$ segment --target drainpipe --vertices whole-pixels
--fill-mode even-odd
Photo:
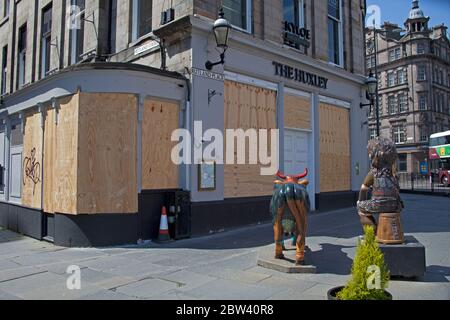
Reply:
[[[4,119],[5,127],[5,133],[6,137],[5,142],[5,164],[4,181],[5,187],[4,185],[4,190],[5,202],[9,202],[9,180],[10,152],[10,140],[11,126],[10,119],[11,118],[7,117]]]
[[[42,148],[41,157],[41,167],[40,165],[41,171],[40,175],[41,185],[41,209],[43,213],[44,211],[44,151],[45,153],[44,146],[44,141],[45,119],[45,108],[43,104],[39,102],[38,107],[38,111],[40,114],[40,125],[42,134],[41,137],[41,144]],[[55,107],[56,103],[56,99],[52,99],[52,107]]]
[[[185,76],[184,75],[184,79],[186,84],[186,92],[185,113],[185,127],[190,133],[191,131],[191,88],[190,79]],[[185,190],[190,190],[191,177],[191,173],[190,172],[191,166],[187,164],[185,164],[186,168],[185,169]],[[186,71],[189,75],[189,71],[187,67],[186,66]],[[191,154],[191,159],[188,160],[192,160],[192,152]],[[192,146],[192,139],[190,145]]]

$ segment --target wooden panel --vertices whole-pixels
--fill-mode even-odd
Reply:
[[[46,109],[44,138],[44,212],[51,213],[77,214],[77,170],[78,126],[78,114],[79,96],[76,94],[72,96],[58,100],[58,120],[56,125],[55,120],[55,109]]]
[[[173,163],[171,159],[171,152],[176,143],[171,141],[171,136],[173,131],[179,128],[179,104],[175,102],[161,101],[146,99],[144,103],[142,126],[142,187],[144,190],[167,189],[179,188],[179,175],[178,166]]]
[[[93,93],[80,93],[79,114],[79,142],[78,153],[77,214],[116,213],[136,213],[138,209],[137,170],[137,99],[135,95],[127,94]]]
[[[322,103],[320,106],[320,192],[326,192],[347,191],[351,190],[350,138],[349,127],[349,110],[344,108]]]
[[[25,113],[24,118],[24,131],[23,154],[22,179],[22,204],[31,208],[41,209],[42,179],[42,139],[41,116],[40,112],[36,111]]]
[[[225,106],[224,111],[225,129],[241,129],[246,130],[251,128],[260,129],[276,129],[276,92],[274,91],[253,86],[230,81],[225,81]],[[224,190],[225,198],[261,196],[269,195],[272,193],[274,176],[262,176],[260,172],[261,165],[239,165],[224,165],[225,177]],[[246,157],[248,162],[249,147],[247,142],[246,151]],[[270,147],[270,135],[268,138],[268,144]],[[237,163],[237,154],[235,154],[235,163]],[[271,151],[269,147],[269,155]]]
[[[308,99],[292,95],[286,94],[284,98],[284,111],[285,127],[303,129],[311,129],[310,103]]]

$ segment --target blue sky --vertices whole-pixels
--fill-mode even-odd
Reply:
[[[412,0],[367,0],[367,5],[378,5],[381,10],[381,19],[382,23],[386,21],[397,23],[402,27],[404,22],[408,16],[409,11],[412,6]],[[419,5],[425,15],[431,17],[429,25],[431,27],[443,23],[450,29],[450,0],[420,0]]]

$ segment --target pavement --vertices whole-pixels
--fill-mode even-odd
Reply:
[[[355,207],[326,213],[312,213],[309,217],[308,245],[317,270],[317,274],[286,274],[257,266],[258,251],[272,244],[272,225],[258,225],[204,237],[185,240],[164,245],[149,243],[139,246],[79,249],[58,247],[46,242],[42,242],[4,230],[0,230],[0,299],[37,299],[41,300],[56,299],[124,300],[128,299],[187,300],[263,300],[267,299],[324,300],[330,288],[345,284],[348,279],[358,237],[361,231]],[[395,299],[407,300],[450,299],[450,198],[418,195],[403,195],[406,207],[402,215],[405,234],[413,235],[426,246],[427,271],[424,277],[413,280],[391,280],[388,289]],[[74,284],[72,275],[66,273],[69,266],[79,266],[81,290],[68,290],[67,282]]]

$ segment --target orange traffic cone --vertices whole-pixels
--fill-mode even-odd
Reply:
[[[167,213],[166,207],[163,207],[162,210],[160,222],[160,227],[159,231],[158,242],[166,242],[171,240],[170,237],[168,226],[168,222]]]

